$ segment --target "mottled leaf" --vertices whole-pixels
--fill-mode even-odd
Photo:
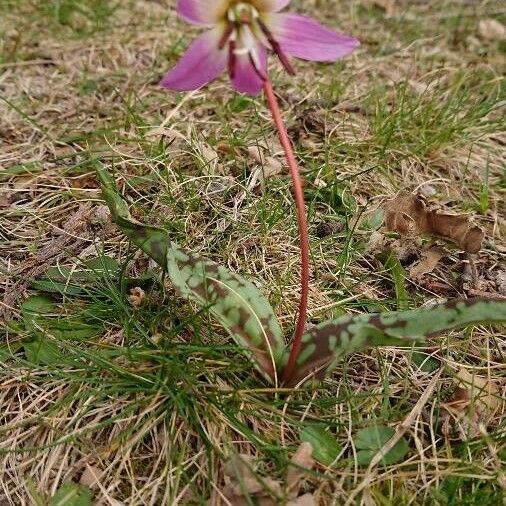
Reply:
[[[275,378],[277,368],[282,361],[284,350],[283,334],[269,303],[253,285],[227,269],[211,261],[172,247],[167,254],[167,273],[181,295],[197,302],[201,305],[208,308],[220,322],[231,334],[241,346],[248,347],[252,350],[258,363],[271,380]]]
[[[23,315],[37,316],[46,315],[50,314],[55,308],[56,304],[51,298],[43,296],[30,296],[21,306],[21,311]]]
[[[207,259],[184,251],[169,239],[167,231],[151,226],[144,225],[131,218],[126,204],[118,194],[113,180],[108,172],[101,166],[96,169],[102,184],[103,195],[118,226],[127,237],[160,265],[167,273],[180,295],[196,302],[210,311],[238,343],[252,352],[260,371],[270,380],[275,380],[279,366],[283,359],[285,348],[283,334],[272,309],[267,300],[254,285],[227,269]]]
[[[506,301],[489,299],[468,299],[452,301],[442,305],[405,311],[346,316],[318,325],[302,336],[303,345],[297,361],[296,371],[288,385],[295,385],[312,378],[321,379],[347,354],[372,346],[383,346],[387,345],[408,346],[417,342],[424,342],[427,337],[434,336],[451,329],[484,322],[506,322]]]
[[[107,256],[103,256],[83,261],[77,268],[73,268],[62,266],[55,266],[48,268],[43,277],[32,282],[32,288],[51,293],[58,293],[72,296],[86,294],[86,285],[97,283],[109,277],[114,278],[118,276],[120,271],[120,267],[116,260]]]
[[[9,360],[10,359],[12,359],[22,346],[22,342],[16,342],[11,344],[11,343],[0,345],[0,364]]]
[[[357,461],[359,465],[368,465],[374,457],[394,435],[395,431],[389,427],[375,425],[361,430],[356,434],[354,441],[357,450]],[[409,451],[409,444],[403,436],[382,458],[381,462],[385,465],[390,465],[401,461]]]
[[[24,329],[31,332],[38,340],[45,341],[45,334],[49,334],[53,337],[59,339],[73,339],[73,340],[89,338],[97,334],[99,328],[86,322],[77,315],[63,316],[58,318],[56,314],[56,309],[57,305],[53,300],[48,297],[42,296],[30,296],[21,306],[21,312]],[[29,337],[24,346],[26,351],[28,347],[31,351],[27,353],[27,358],[34,363],[40,361],[33,358],[39,355],[45,356],[47,346],[43,344],[40,352],[36,350],[40,348],[38,341],[33,343]],[[47,352],[51,355],[55,355],[51,350],[56,349],[54,345],[48,345]]]
[[[167,231],[151,226],[142,224],[131,217],[126,203],[119,195],[114,180],[101,164],[97,164],[96,168],[102,187],[102,194],[111,212],[113,219],[124,234],[137,246],[142,250],[163,268],[165,268],[167,255],[170,242]]]

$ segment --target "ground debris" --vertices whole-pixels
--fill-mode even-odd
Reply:
[[[453,378],[456,385],[452,398],[442,405],[447,414],[443,418],[443,433],[448,436],[452,432],[452,428],[456,430],[459,439],[464,440],[478,436],[485,431],[488,426],[492,424],[495,415],[501,407],[503,402],[498,384],[494,380],[477,375],[465,368],[461,368]]]
[[[263,187],[266,181],[271,177],[282,174],[284,172],[284,168],[283,164],[280,160],[273,156],[266,154],[265,151],[272,151],[272,147],[271,149],[258,145],[247,147],[248,158],[256,163],[252,171],[250,180],[248,186],[250,190],[254,188],[259,184]]]
[[[482,39],[494,41],[495,40],[504,40],[506,37],[506,27],[499,21],[495,19],[490,18],[480,20],[478,27],[478,34]]]
[[[303,441],[291,459],[291,466],[288,468],[286,480],[286,486],[290,495],[297,495],[302,481],[307,470],[313,469],[314,461],[312,456],[313,452],[312,444]]]
[[[409,274],[410,278],[415,280],[420,278],[427,274],[431,273],[435,268],[438,264],[441,259],[446,255],[444,248],[437,246],[431,246],[421,252],[421,259],[414,265],[410,269]]]
[[[80,484],[85,486],[91,489],[98,487],[101,477],[104,473],[96,466],[87,464],[83,472],[79,481]]]
[[[392,16],[395,12],[397,7],[396,3],[398,2],[395,0],[367,0],[367,3],[371,4],[376,7],[384,11],[387,16]]]
[[[432,210],[428,208],[423,198],[407,192],[400,192],[395,198],[386,202],[384,207],[385,213],[385,223],[387,230],[408,236],[429,235],[442,237],[453,242],[460,248],[469,253],[476,253],[481,249],[484,233],[477,225],[473,224],[471,218],[467,215],[450,214],[437,210]]]
[[[506,271],[501,271],[497,273],[495,280],[496,285],[498,293],[502,295],[506,296]]]
[[[217,506],[222,504],[220,496],[235,506],[248,505],[252,503],[263,506],[276,506],[280,504],[295,506],[311,506],[316,504],[313,494],[306,494],[299,496],[301,486],[307,471],[312,469],[314,462],[312,457],[313,449],[310,443],[302,442],[292,457],[284,484],[280,481],[263,476],[255,470],[255,462],[252,456],[242,454],[233,456],[225,466],[225,486],[220,494],[216,494],[209,502],[209,506]],[[280,502],[283,497],[284,501]]]
[[[130,294],[128,297],[128,299],[131,305],[135,307],[139,307],[144,303],[146,295],[143,289],[139,287],[135,287],[131,289],[130,290]]]
[[[39,250],[33,258],[15,268],[11,274],[19,279],[10,287],[6,288],[4,296],[2,309],[4,317],[10,316],[17,298],[23,292],[34,278],[45,272],[50,264],[67,252],[78,253],[87,243],[88,234],[85,228],[88,221],[92,213],[93,207],[91,202],[84,202],[64,224],[58,231],[56,238],[51,241]]]

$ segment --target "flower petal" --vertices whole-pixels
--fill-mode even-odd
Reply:
[[[252,95],[256,95],[263,89],[263,80],[253,65],[248,54],[237,55],[236,62],[234,69],[234,76],[232,80],[233,86],[238,91]],[[267,74],[267,54],[266,50],[261,44],[257,43],[256,52],[261,73]]]
[[[222,31],[217,28],[209,31],[201,35],[193,42],[177,64],[161,81],[161,86],[178,91],[187,91],[197,89],[210,82],[216,78],[220,72],[224,70],[227,64],[227,51],[218,47]]]
[[[252,0],[251,3],[261,12],[277,12],[285,8],[289,4],[291,0]]]
[[[228,6],[229,2],[228,0],[178,0],[177,9],[180,16],[190,23],[199,25],[210,26],[217,23],[224,14]]]
[[[285,53],[303,59],[315,61],[333,61],[350,53],[361,44],[355,38],[333,32],[320,24],[312,18],[295,14],[271,14],[265,18],[265,23],[271,31]]]

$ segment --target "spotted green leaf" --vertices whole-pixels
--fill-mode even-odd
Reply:
[[[169,239],[168,232],[159,228],[142,224],[131,217],[126,204],[119,195],[112,177],[103,167],[99,165],[97,172],[101,181],[103,194],[116,223],[125,235],[164,269],[181,296],[194,301],[209,310],[240,345],[250,350],[258,368],[270,381],[277,381],[277,371],[284,357],[285,349],[283,334],[272,309],[268,302],[254,285],[227,269],[207,259],[184,251]]]
[[[303,345],[297,361],[297,369],[289,384],[295,385],[310,379],[321,379],[336,366],[345,355],[370,346],[408,346],[417,342],[423,343],[427,337],[434,336],[451,329],[478,323],[493,322],[506,322],[506,300],[470,299],[468,300],[457,300],[436,306],[412,310],[374,314],[363,314],[351,316],[345,316],[318,325],[303,336]]]

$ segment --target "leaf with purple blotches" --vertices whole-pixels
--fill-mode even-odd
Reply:
[[[300,384],[312,379],[322,379],[333,370],[340,360],[346,355],[371,346],[409,346],[415,343],[423,343],[427,338],[455,328],[485,322],[506,322],[506,301],[502,300],[468,299],[470,300],[457,300],[436,306],[403,311],[372,314],[349,315],[320,324],[302,336],[303,344],[297,362],[296,372],[289,382],[291,386]]]

